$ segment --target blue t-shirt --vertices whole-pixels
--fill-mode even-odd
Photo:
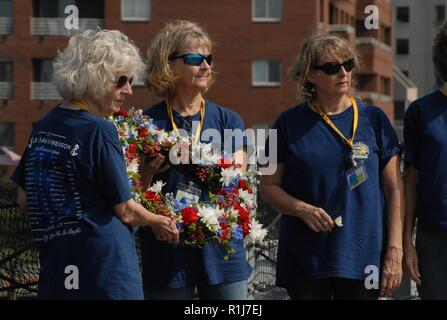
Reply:
[[[113,124],[107,120],[96,117],[83,110],[71,110],[55,107],[42,119],[38,122],[33,130],[29,143],[12,179],[26,191],[30,219],[34,237],[40,244],[40,262],[39,297],[45,299],[143,299],[142,285],[133,232],[114,214],[112,206],[131,199],[131,194],[124,159],[117,132]],[[70,276],[75,277],[78,273],[79,289],[66,289],[66,279]]]
[[[405,154],[405,162],[411,165],[418,170],[417,195],[417,201],[415,211],[415,216],[418,217],[418,225],[427,225],[447,229],[447,172],[446,168],[447,158],[447,98],[441,91],[436,91],[413,102],[408,108],[405,115],[404,124]]]
[[[236,253],[231,255],[228,261],[224,260],[225,251],[216,243],[210,243],[201,250],[180,245],[174,245],[156,240],[150,229],[142,229],[141,235],[142,241],[142,257],[143,285],[146,290],[173,288],[179,288],[192,285],[210,285],[233,282],[247,279],[250,275],[252,270],[246,259],[245,249],[243,241],[232,241],[231,246],[235,248]],[[243,122],[239,115],[231,111],[206,100],[205,109],[205,114],[200,142],[211,143],[219,143],[222,151],[225,147],[223,142],[231,140],[230,133],[224,129],[245,129]],[[188,184],[189,180],[179,172],[171,168],[166,171],[155,176],[153,182],[160,180],[166,183],[162,192],[176,194],[178,183]],[[173,129],[167,111],[166,102],[161,102],[146,110],[144,114],[150,116],[158,128],[170,131]],[[174,110],[173,116],[177,126],[195,134],[195,126],[200,120],[200,113],[187,117],[183,117]],[[219,142],[217,137],[209,139],[205,137],[207,129],[217,129],[221,137]],[[240,143],[236,143],[229,151],[233,152],[243,147],[245,141]],[[203,202],[208,199],[207,192],[203,189],[200,197]],[[193,184],[195,188],[201,189],[201,185]]]
[[[340,278],[365,279],[365,269],[369,264],[380,268],[380,257],[383,239],[385,207],[380,175],[382,170],[390,159],[400,151],[397,135],[383,111],[379,108],[358,102],[359,118],[354,143],[363,146],[363,159],[356,159],[364,162],[368,179],[351,192],[346,176],[347,172],[352,166],[350,159],[350,150],[342,138],[305,104],[301,104],[282,113],[275,123],[273,128],[278,130],[277,153],[279,162],[284,162],[284,175],[282,179],[282,188],[290,195],[305,202],[324,209],[334,219],[342,215],[343,227],[334,227],[332,232],[313,232],[301,219],[287,215],[282,216],[278,251],[277,270],[277,284],[281,286],[290,285],[302,278],[319,279],[335,277]],[[353,108],[349,107],[345,112],[328,117],[347,138],[352,135]]]

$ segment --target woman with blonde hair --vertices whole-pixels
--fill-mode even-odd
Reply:
[[[374,299],[380,295],[389,296],[400,285],[402,270],[402,232],[403,204],[402,183],[399,170],[399,143],[396,134],[384,112],[379,108],[357,100],[350,93],[353,73],[359,65],[358,55],[347,41],[334,35],[320,33],[307,38],[302,42],[301,50],[289,74],[296,83],[304,102],[282,113],[272,127],[277,130],[277,153],[278,169],[273,175],[263,176],[260,189],[262,198],[275,209],[282,213],[277,265],[277,285],[287,288],[292,299]],[[381,272],[379,289],[379,271]]]
[[[198,24],[187,21],[174,21],[166,25],[152,41],[148,53],[148,69],[147,86],[152,93],[164,99],[144,112],[152,118],[157,126],[167,130],[184,131],[196,141],[211,142],[207,133],[211,130],[219,133],[221,138],[212,141],[221,151],[228,140],[225,136],[227,128],[244,130],[243,121],[237,113],[205,99],[204,94],[210,87],[213,81],[213,65],[212,42],[208,34]],[[193,299],[196,286],[200,299],[245,299],[247,295],[247,280],[252,270],[247,262],[243,240],[234,240],[231,244],[235,251],[226,262],[224,249],[215,242],[207,244],[203,249],[196,249],[163,243],[156,239],[152,230],[142,231],[142,248],[143,282],[147,299]],[[172,193],[177,198],[181,195],[186,195],[192,199],[207,201],[207,193],[203,186],[198,185],[174,169],[167,166],[164,157],[160,155],[147,163],[142,172],[143,181],[147,186],[153,181],[160,180],[167,184],[163,187],[163,193]],[[227,145],[226,151],[239,163],[244,167],[246,162],[245,141]]]
[[[127,97],[132,94],[131,82],[145,70],[137,47],[122,32],[111,30],[88,30],[70,37],[68,46],[58,54],[54,64],[54,84],[64,101],[52,109],[36,124],[25,152],[12,178],[19,185],[18,202],[23,212],[28,211],[35,239],[39,243],[40,257],[39,299],[144,299],[132,225],[149,226],[157,231],[158,236],[170,242],[178,242],[178,232],[174,223],[169,219],[150,212],[133,200],[128,180],[125,162],[115,125],[104,118],[120,109]]]

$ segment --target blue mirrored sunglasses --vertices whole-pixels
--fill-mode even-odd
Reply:
[[[212,64],[213,58],[212,54],[204,55],[196,53],[188,53],[178,56],[174,56],[169,58],[169,60],[174,60],[182,58],[184,63],[188,65],[199,66],[203,63],[204,59],[210,66]]]

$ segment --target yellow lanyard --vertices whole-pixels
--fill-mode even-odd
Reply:
[[[201,117],[199,125],[197,127],[196,132],[194,138],[194,142],[197,143],[200,137],[201,131],[202,130],[205,113],[205,102],[203,98],[201,102],[200,113]],[[178,127],[174,121],[172,107],[169,103],[168,101],[166,102],[167,106],[167,112],[172,124],[173,130],[179,133]]]
[[[356,102],[354,98],[350,97],[351,102],[353,107],[354,116],[353,118],[353,122],[352,135],[350,139],[347,139],[343,134],[335,125],[325,113],[321,111],[318,107],[311,102],[309,101],[310,105],[316,110],[327,124],[345,141],[352,151],[354,143],[354,139],[356,132],[358,124],[358,107]]]
[[[75,105],[82,109],[88,111],[86,112],[90,112],[89,106],[84,102],[80,100],[71,100],[70,102]]]

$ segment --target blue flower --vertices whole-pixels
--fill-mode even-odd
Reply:
[[[234,240],[242,240],[243,238],[243,231],[241,227],[239,226],[237,226],[233,228],[233,232],[232,237]]]
[[[172,207],[175,212],[179,212],[184,209],[184,208],[188,206],[188,201],[183,197],[180,201],[176,200],[175,200],[171,203]]]

